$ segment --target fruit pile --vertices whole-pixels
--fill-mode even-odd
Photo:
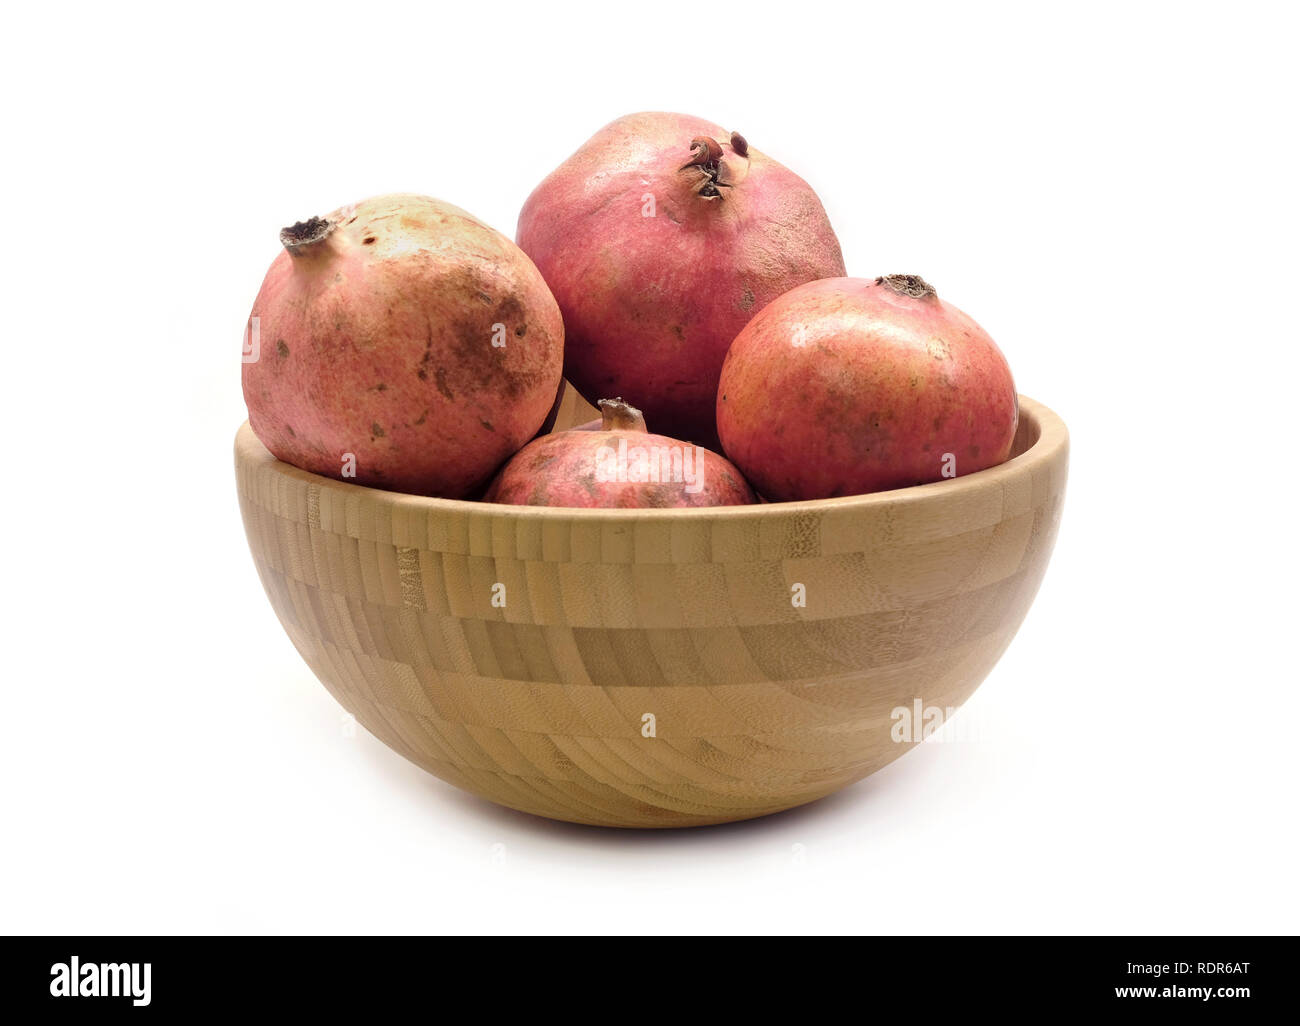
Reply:
[[[821,203],[805,181],[734,133],[684,114],[646,113],[620,118],[597,133],[536,188],[521,210],[515,243],[459,208],[421,195],[384,195],[290,226],[254,304],[244,347],[243,390],[252,429],[275,457],[308,471],[395,491],[514,504],[578,507],[673,507],[816,499],[911,486],[978,471],[1007,460],[1017,425],[1017,396],[1008,364],[988,334],[917,275],[847,278],[840,247]],[[602,420],[550,435],[566,380],[602,412]]]

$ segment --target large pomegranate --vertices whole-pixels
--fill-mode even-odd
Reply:
[[[623,394],[643,408],[650,423],[673,436],[716,447],[715,404],[718,375],[728,346],[745,323],[772,300],[800,283],[845,274],[840,247],[817,195],[800,177],[733,134],[708,121],[682,114],[642,113],[624,117],[603,128],[536,188],[520,213],[516,240],[542,271],[563,312],[566,334],[566,376],[590,403],[610,394]]]
[[[393,490],[448,497],[465,497],[486,481],[498,466],[537,433],[555,402],[562,372],[563,328],[560,311],[534,264],[508,238],[454,206],[419,195],[380,196],[282,230],[283,252],[274,260],[252,309],[249,334],[256,329],[257,347],[246,345],[242,387],[253,431],[277,458],[309,471]]]
[[[841,278],[805,284],[771,304],[745,327],[733,343],[723,368],[717,398],[718,424],[725,452],[761,494],[772,500],[812,499],[857,494],[925,483],[978,471],[1007,460],[1018,421],[1017,395],[1009,366],[993,340],[965,313],[940,299],[932,287],[917,276],[893,275],[872,280]]]
[[[603,420],[540,438],[529,444],[504,466],[483,497],[485,501],[521,505],[583,507],[646,507],[659,508],[750,504],[757,500],[742,476],[726,459],[703,447],[648,432],[641,411],[618,399],[598,401]]]

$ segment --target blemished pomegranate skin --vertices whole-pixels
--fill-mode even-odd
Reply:
[[[992,339],[964,312],[940,299],[928,283],[913,275],[893,275],[875,279],[841,278],[803,284],[768,306],[740,332],[729,352],[720,377],[716,412],[724,451],[761,495],[777,502],[853,495],[922,484],[971,473],[1005,462],[1010,453],[1018,421],[1018,399],[1009,365]]]
[[[703,447],[648,432],[641,411],[618,399],[598,401],[603,419],[537,439],[525,447],[503,467],[484,495],[484,501],[510,504],[580,508],[672,508],[751,504],[758,500],[740,473],[723,457]]]
[[[563,312],[566,334],[565,375],[589,402],[618,393],[643,409],[650,424],[669,435],[716,447],[715,401],[718,375],[729,344],[749,319],[784,292],[808,281],[845,274],[840,246],[818,197],[804,180],[736,135],[704,119],[675,113],[639,113],[620,118],[599,131],[536,188],[521,210],[516,238],[544,275]]]
[[[402,194],[377,197],[283,230],[284,250],[274,259],[252,309],[259,335],[257,358],[243,365],[243,390],[253,432],[277,458],[307,471],[396,491],[460,499],[478,490],[501,464],[537,433],[556,404],[563,363],[563,326],[559,308],[533,262],[506,237],[455,206],[428,197]]]

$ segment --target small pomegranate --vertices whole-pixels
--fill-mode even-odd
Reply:
[[[521,210],[516,239],[543,273],[563,312],[566,334],[565,375],[588,401],[615,393],[632,396],[645,410],[650,423],[677,437],[716,447],[715,403],[718,375],[729,344],[747,321],[771,301],[798,284],[845,273],[840,247],[819,199],[803,179],[750,145],[743,137],[699,118],[673,113],[641,113],[624,117],[603,128],[536,188]]]
[[[392,490],[448,497],[471,495],[509,457],[537,433],[555,403],[562,370],[563,328],[560,312],[536,266],[509,239],[454,206],[421,195],[381,196],[286,228],[280,237],[285,250],[274,260],[252,309],[249,338],[256,328],[257,349],[247,344],[242,387],[253,431],[276,457],[305,470]]]
[[[763,496],[773,500],[799,500],[851,495],[925,483],[993,467],[1008,459],[1018,420],[1017,396],[1009,366],[993,340],[965,313],[940,299],[930,285],[914,275],[893,275],[872,280],[841,278],[810,283],[790,291],[757,316],[737,335],[722,370],[717,401],[718,426],[725,451]]]
[[[534,440],[504,466],[485,494],[484,501],[521,505],[597,508],[649,507],[658,508],[753,504],[757,499],[742,476],[725,458],[700,446],[649,433],[642,412],[619,399],[598,401],[602,420]]]

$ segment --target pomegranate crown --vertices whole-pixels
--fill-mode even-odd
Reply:
[[[336,226],[334,222],[326,218],[316,216],[281,229],[279,236],[282,245],[292,254],[303,251],[314,244],[320,242],[330,234]]]
[[[879,277],[875,279],[875,284],[885,286],[900,294],[916,298],[938,297],[935,288],[918,275],[902,274],[892,274]]]
[[[602,430],[628,430],[644,432],[647,430],[642,412],[619,397],[612,399],[600,399],[597,404],[602,416]]]
[[[720,199],[722,195],[719,189],[733,187],[731,183],[720,181],[720,175],[722,170],[721,159],[724,153],[721,144],[716,140],[707,136],[696,136],[690,143],[691,158],[679,168],[679,172],[692,168],[696,168],[703,172],[705,176],[697,190],[697,196],[708,199]],[[734,152],[742,158],[748,158],[748,143],[740,133],[734,132],[730,136],[730,143]]]

